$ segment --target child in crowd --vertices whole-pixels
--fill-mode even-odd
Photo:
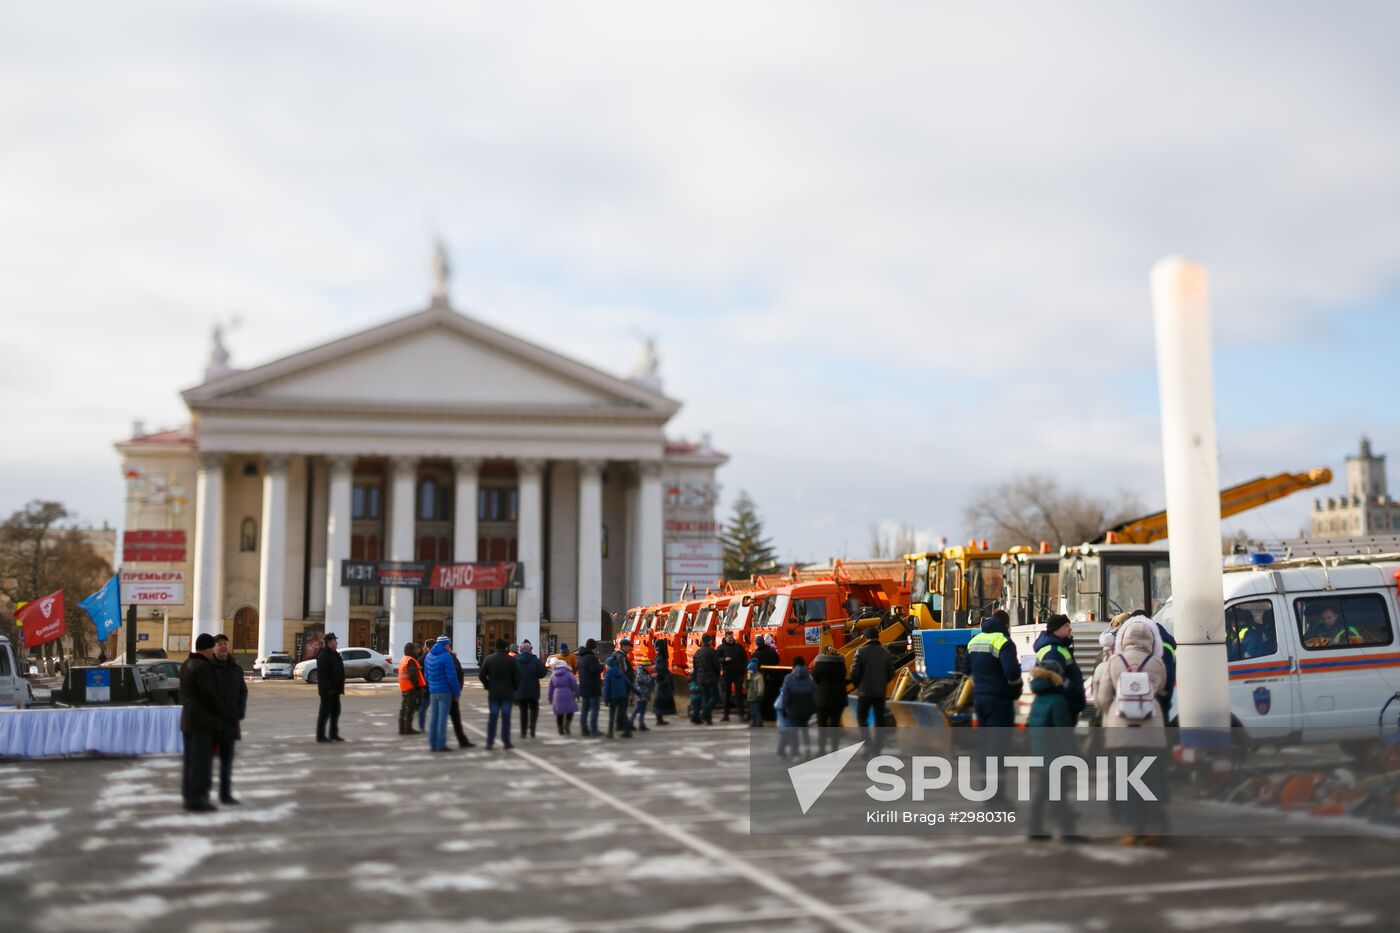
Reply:
[[[764,693],[764,679],[757,659],[753,659],[748,662],[745,684],[745,689],[750,711],[749,720],[750,729],[762,727],[763,721],[761,710]]]
[[[556,717],[559,735],[570,735],[573,716],[578,710],[579,683],[568,663],[560,658],[552,658],[551,663],[551,672],[548,682],[548,699]]]

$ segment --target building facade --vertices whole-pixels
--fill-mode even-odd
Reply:
[[[1384,455],[1377,456],[1373,454],[1369,439],[1362,437],[1358,454],[1346,458],[1347,492],[1346,496],[1315,499],[1311,520],[1311,532],[1313,537],[1332,538],[1400,534],[1400,503],[1389,496]]]
[[[336,631],[342,646],[372,647],[398,657],[404,643],[450,632],[465,663],[498,636],[541,646],[609,636],[612,615],[632,605],[660,602],[665,594],[668,541],[705,551],[717,537],[715,470],[728,459],[708,445],[668,441],[663,428],[681,406],[661,393],[653,352],[637,379],[618,378],[502,332],[451,308],[443,280],[427,309],[246,371],[231,370],[217,335],[206,382],[182,393],[192,419],[186,428],[135,435],[117,445],[128,484],[127,528],[184,530],[188,544],[184,561],[138,568],[182,570],[188,583],[182,604],[142,614],[143,641],[166,640],[167,651],[184,651],[199,632],[228,632],[238,653],[298,652],[326,631]],[[520,589],[444,590],[340,585],[344,561],[518,562],[524,573]],[[668,490],[688,489],[684,507]]]

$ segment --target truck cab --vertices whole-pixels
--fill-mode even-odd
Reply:
[[[1010,615],[1011,625],[1043,625],[1046,616],[1059,611],[1060,557],[1058,552],[1051,551],[1048,542],[1042,542],[1039,550],[1024,546],[1011,547],[1001,558],[1003,581],[1001,607]]]
[[[719,640],[718,627],[729,606],[737,597],[726,595],[709,596],[702,601],[699,608],[685,625],[684,644],[673,655],[672,669],[683,675],[688,674],[691,660],[701,644],[703,637],[708,634]]]
[[[31,703],[32,698],[28,676],[28,671],[20,666],[25,660],[16,654],[8,638],[0,635],[0,707],[27,708]]]

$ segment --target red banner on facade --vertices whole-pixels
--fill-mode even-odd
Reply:
[[[140,529],[125,531],[123,537],[123,562],[182,562],[186,559],[187,547],[185,531],[170,529]]]
[[[429,587],[435,589],[495,589],[524,587],[523,566],[517,562],[492,563],[434,564]]]
[[[28,603],[15,613],[15,621],[22,626],[24,647],[29,648],[36,647],[55,640],[66,634],[66,625],[64,615],[63,594],[60,590]]]

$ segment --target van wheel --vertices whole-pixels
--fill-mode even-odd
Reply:
[[[318,672],[313,669],[306,674],[306,682],[309,684],[313,684],[317,683],[318,676]]]
[[[378,668],[374,668],[366,673],[366,680],[371,683],[376,683],[383,680],[384,676],[384,671]]]

